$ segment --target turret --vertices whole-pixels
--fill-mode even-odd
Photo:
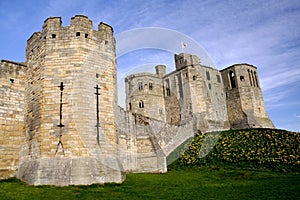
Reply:
[[[237,64],[229,67],[221,71],[225,89],[229,121],[230,121],[231,128],[250,128],[255,127],[274,128],[273,124],[267,115],[261,90],[258,77],[257,69],[255,66],[247,64]]]
[[[155,65],[156,73],[159,77],[162,77],[166,75],[166,66],[164,65],[157,65],[156,67]]]
[[[193,66],[200,65],[200,58],[199,60],[198,56],[184,53],[182,53],[178,55],[176,53],[175,56],[175,60],[176,70],[179,70],[184,68],[188,66]]]
[[[115,113],[117,98],[115,41],[112,28],[108,25],[103,23],[99,23],[99,30],[93,30],[92,21],[85,16],[77,15],[71,19],[71,26],[63,27],[60,17],[51,17],[45,20],[42,31],[35,33],[28,41],[27,50],[27,72],[25,124],[26,146],[21,153],[21,162],[17,176],[29,184],[40,185],[69,185],[111,182],[122,182],[124,178],[119,162],[116,158],[117,151]]]

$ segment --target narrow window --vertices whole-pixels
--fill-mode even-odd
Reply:
[[[253,85],[252,83],[252,79],[249,68],[247,71],[248,71],[249,81],[250,79],[250,85],[252,86]]]
[[[144,103],[141,99],[139,102],[139,108],[144,108]]]
[[[257,88],[258,87],[259,87],[257,75],[255,71],[254,72],[254,76]]]
[[[96,78],[99,78],[99,74],[97,72],[96,74]]]
[[[207,80],[210,80],[210,74],[207,70],[206,73]]]
[[[149,82],[149,90],[152,90],[153,88],[153,83],[151,82]]]
[[[141,90],[139,91],[143,90],[143,84],[140,80],[138,83],[138,90]]]
[[[167,96],[170,96],[170,88],[167,88],[166,90]]]
[[[185,73],[185,78],[188,79],[189,77],[188,78],[188,73]]]
[[[244,76],[240,76],[240,81],[243,82],[244,80]]]
[[[165,82],[166,88],[166,95],[169,96],[170,96],[170,89],[169,80],[168,78]]]
[[[105,39],[105,45],[109,44],[108,43],[107,39],[106,41]]]
[[[194,80],[196,80],[196,76],[194,74],[193,79]]]
[[[132,105],[133,104],[129,103],[129,110],[132,110]]]
[[[211,89],[211,84],[209,82],[208,87],[210,91]]]
[[[256,85],[255,79],[254,76],[252,69],[251,71],[251,75],[254,88]]]
[[[52,38],[56,38],[56,34],[52,34]]]
[[[235,75],[233,71],[230,71],[229,74],[230,80],[231,88],[236,88],[235,77]]]
[[[85,38],[88,38],[88,34],[85,34]]]
[[[221,80],[220,75],[216,75],[217,81],[219,83],[221,83]]]
[[[183,98],[183,91],[182,80],[181,73],[177,74],[177,80],[178,84],[177,82],[178,88],[178,90],[180,98]]]
[[[79,37],[80,36],[80,32],[76,32],[76,37]]]
[[[13,84],[14,83],[14,79],[10,79],[10,84]]]

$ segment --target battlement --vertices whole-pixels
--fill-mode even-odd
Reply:
[[[225,68],[219,71],[221,71],[221,72],[225,71],[229,69],[231,69],[237,66],[242,66],[247,67],[245,66],[250,67],[257,69],[257,67],[253,65],[246,63],[240,63],[238,64],[234,64]]]
[[[2,59],[1,61],[1,65],[4,64],[4,65],[7,64],[9,66],[13,66],[11,67],[18,66],[26,67],[26,65],[24,63],[16,62],[8,60]]]
[[[51,51],[58,46],[62,48],[76,48],[76,50],[80,46],[88,51],[88,45],[96,47],[97,46],[102,46],[114,52],[115,46],[115,40],[113,36],[113,29],[110,25],[100,22],[98,26],[98,30],[94,30],[92,21],[86,16],[82,15],[77,15],[73,17],[72,16],[70,26],[63,26],[62,23],[61,17],[50,17],[44,21],[44,24],[41,32],[35,32],[27,41],[26,55],[27,61],[33,60],[37,61],[38,57],[42,59],[45,55],[46,49]],[[65,55],[64,53],[59,55]]]
[[[91,29],[93,28],[93,24],[91,20],[86,16],[82,15],[77,15],[71,18],[71,27],[75,27],[78,28],[78,27],[82,28]]]
[[[98,30],[94,30],[92,21],[84,15],[72,16],[70,26],[63,26],[61,17],[50,17],[44,21],[42,30],[33,34],[27,41],[26,54],[26,64],[5,60],[0,62],[0,156],[0,179],[16,176],[29,184],[38,185],[81,185],[107,182],[120,183],[125,179],[124,171],[133,172],[166,172],[166,157],[179,145],[196,132],[205,132],[232,128],[269,127],[273,126],[266,113],[258,80],[256,67],[248,64],[235,64],[221,71],[201,65],[199,57],[185,53],[175,55],[176,70],[166,74],[166,65],[155,65],[156,73],[141,73],[130,75],[125,78],[127,112],[117,106],[117,74],[115,41],[112,27],[102,22],[98,23]]]
[[[100,22],[98,26],[98,31],[111,31],[109,32],[113,33],[113,28],[109,25],[103,22]]]
[[[156,73],[157,75],[161,77],[165,76],[166,74],[166,66],[164,65],[157,65],[156,67],[155,65]]]
[[[49,28],[50,29],[56,27],[54,28],[58,28],[62,27],[62,22],[61,17],[51,17],[47,18],[44,22],[43,29]]]
[[[175,54],[175,60],[176,70],[180,70],[188,66],[191,66],[200,65],[200,60],[198,56],[185,53],[181,53],[178,55]]]

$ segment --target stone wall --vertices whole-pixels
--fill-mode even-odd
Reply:
[[[250,128],[255,127],[274,128],[274,126],[267,114],[264,104],[261,88],[259,82],[258,75],[256,67],[248,64],[238,64],[229,67],[221,71],[224,83],[224,87],[226,91],[227,106],[229,119],[231,128]]]
[[[123,109],[119,107],[119,111],[116,118],[116,122],[118,126],[118,156],[126,172],[137,173],[143,173],[147,172],[153,173],[157,172],[162,173],[167,171],[166,160],[166,155],[162,152],[160,143],[158,139],[151,129],[150,123],[157,120],[137,114],[134,114]]]
[[[0,179],[16,176],[29,184],[38,185],[77,185],[112,182],[121,183],[125,178],[125,172],[142,173],[140,172],[163,173],[167,171],[167,156],[180,145],[196,133],[222,130],[232,128],[274,127],[266,112],[258,77],[256,67],[246,64],[234,65],[221,71],[202,65],[198,56],[184,53],[175,56],[176,70],[166,75],[166,66],[160,65],[155,67],[156,73],[142,73],[130,75],[126,79],[127,111],[117,106],[117,92],[115,42],[112,27],[104,23],[100,23],[97,30],[93,29],[92,21],[85,16],[77,15],[71,19],[70,26],[62,26],[61,17],[50,17],[45,21],[41,32],[34,33],[27,41],[26,54],[26,64],[2,60],[0,68],[0,152]]]
[[[143,73],[137,73],[139,74],[130,75],[125,78],[126,90],[126,109],[134,113],[140,114],[144,116],[153,118],[158,120],[165,121],[166,119],[166,115],[164,97],[161,74]]]
[[[167,156],[171,154],[175,149],[188,139],[194,136],[195,131],[194,127],[195,119],[192,118],[179,126],[166,123],[162,121],[143,116],[138,114],[127,111],[119,107],[119,112],[116,116],[118,127],[118,156],[126,172],[139,173],[163,173],[167,171]]]
[[[24,140],[23,134],[24,114],[24,78],[26,67],[24,64],[12,62],[13,61],[2,60],[0,66],[0,156],[0,177],[5,178],[14,177],[19,164],[19,154],[22,144]]]
[[[97,30],[93,30],[92,22],[85,16],[78,15],[72,18],[70,26],[63,27],[60,17],[48,18],[44,23],[42,31],[35,33],[28,41],[26,52],[28,70],[26,78],[25,134],[27,140],[21,152],[21,160],[18,177],[30,184],[39,185],[53,185],[86,184],[110,182],[122,182],[124,178],[123,170],[116,157],[117,150],[116,138],[115,112],[117,105],[115,42],[112,29],[108,24],[100,23]]]

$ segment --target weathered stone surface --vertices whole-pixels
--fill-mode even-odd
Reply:
[[[166,66],[160,65],[155,67],[157,73],[142,73],[130,75],[126,79],[127,111],[117,106],[117,79],[115,44],[112,27],[104,23],[99,23],[98,30],[94,30],[92,22],[87,16],[77,15],[71,19],[70,26],[63,26],[60,17],[51,17],[45,20],[42,30],[33,34],[27,41],[25,64],[2,60],[0,70],[0,179],[16,176],[31,185],[55,185],[59,186],[114,182],[121,183],[125,178],[125,173],[167,173],[167,156],[180,145],[197,132],[217,131],[231,128],[274,127],[266,112],[257,74],[256,67],[246,64],[235,65],[221,71],[202,65],[198,56],[184,53],[175,56],[176,71],[166,74]]]
[[[120,172],[120,167],[118,163],[115,158],[110,158],[105,156],[101,158],[83,157],[85,158],[71,158],[61,157],[53,159],[54,158],[46,158],[29,160],[22,162],[19,168],[18,172],[17,177],[29,184],[36,185],[55,185],[59,186],[76,185],[88,185],[96,183],[102,184],[112,182],[117,183],[121,183],[125,178],[125,174]]]
[[[24,79],[26,68],[25,64],[4,60],[2,60],[0,67],[0,156],[0,177],[5,178],[14,177],[19,164],[19,154],[21,146],[24,141],[23,133],[24,115]]]
[[[225,69],[221,71],[224,82],[224,86],[226,93],[227,106],[228,112],[228,116],[231,128],[253,128],[251,127],[275,128],[272,122],[268,116],[264,104],[261,88],[259,82],[258,75],[256,67],[248,64],[236,64]]]

